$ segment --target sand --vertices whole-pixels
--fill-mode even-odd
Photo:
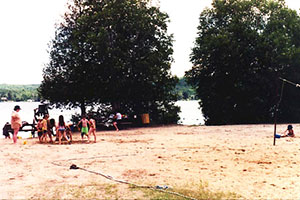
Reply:
[[[79,134],[75,135],[75,141],[72,145],[39,144],[37,139],[19,139],[17,145],[13,145],[12,140],[0,139],[0,199],[60,198],[70,198],[66,188],[71,185],[86,189],[89,185],[98,184],[98,190],[108,185],[114,185],[118,190],[118,198],[123,199],[142,198],[134,196],[126,190],[127,185],[114,182],[104,177],[81,170],[69,170],[70,165],[75,164],[82,168],[102,173],[118,179],[145,185],[167,185],[171,187],[179,186],[183,187],[189,184],[207,183],[210,190],[214,191],[233,192],[247,199],[300,199],[300,139],[297,132],[300,136],[300,124],[293,124],[296,135],[296,138],[281,138],[276,140],[276,146],[273,146],[273,125],[239,125],[217,126],[182,126],[176,125],[172,126],[140,128],[118,131],[97,131],[98,143],[80,142]],[[283,124],[276,127],[279,132],[283,132],[287,125]],[[103,199],[108,196],[96,196]]]

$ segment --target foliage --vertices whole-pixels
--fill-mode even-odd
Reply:
[[[57,29],[56,35],[50,45],[50,62],[44,69],[44,79],[39,90],[42,97],[59,106],[81,107],[82,113],[85,113],[85,107],[94,103],[110,103],[115,110],[121,110],[122,112],[139,114],[145,112],[150,113],[152,120],[157,121],[161,111],[153,108],[163,107],[172,113],[177,110],[173,103],[177,98],[172,92],[178,80],[170,74],[170,64],[172,60],[172,35],[167,35],[167,27],[168,15],[159,11],[159,8],[150,6],[147,0],[75,0],[69,6],[69,12],[65,14],[64,22]],[[176,122],[178,117],[176,112],[172,121]]]
[[[48,193],[43,193],[43,195],[35,194],[36,198],[43,199],[51,197],[51,199],[121,199],[145,199],[160,199],[158,200],[166,199],[179,200],[183,199],[182,195],[192,198],[197,199],[240,199],[243,197],[233,192],[214,191],[216,192],[211,191],[208,184],[201,181],[200,183],[193,183],[187,184],[183,186],[179,186],[174,189],[170,188],[166,190],[155,190],[143,188],[136,187],[132,185],[120,188],[120,185],[114,184],[105,184],[90,180],[92,182],[90,184],[80,185],[71,185],[73,184],[54,186],[56,187],[51,187]]]
[[[182,77],[184,78],[180,78],[178,83],[177,84],[175,90],[176,95],[177,93],[178,99],[179,100],[193,100],[197,99],[196,92],[194,88],[186,82],[186,78]]]
[[[198,35],[191,56],[191,60],[194,65],[192,69],[186,72],[185,76],[189,83],[193,84],[201,101],[200,104],[207,124],[265,123],[273,121],[271,115],[274,111],[274,106],[279,100],[280,81],[279,77],[284,77],[294,81],[299,79],[300,43],[300,21],[297,12],[286,7],[284,0],[213,0],[212,8],[204,10],[199,17]],[[290,87],[286,87],[284,93],[284,99],[279,110],[282,121],[300,121],[299,102],[292,100],[300,98],[300,91]]]
[[[30,100],[37,101],[41,100],[39,98],[37,89],[39,86],[38,84],[26,85],[14,85],[4,84],[0,84],[0,98],[5,98],[9,101],[25,101]]]

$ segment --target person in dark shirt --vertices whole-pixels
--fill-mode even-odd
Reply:
[[[11,129],[11,127],[8,121],[4,126],[3,129],[3,134],[5,137],[5,139],[10,139],[9,129],[10,131]]]

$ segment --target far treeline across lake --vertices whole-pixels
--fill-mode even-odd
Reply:
[[[39,95],[38,92],[39,84],[20,85],[4,84],[0,84],[0,101],[13,101],[17,102],[24,101],[32,101],[37,102],[41,100]],[[177,83],[174,93],[178,94],[178,100],[197,100],[196,92],[195,91],[191,86],[187,84],[185,78],[180,78],[178,84]]]

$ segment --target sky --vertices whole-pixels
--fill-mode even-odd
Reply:
[[[48,44],[54,36],[55,30],[55,24],[62,20],[62,16],[67,9],[66,6],[67,0],[4,0],[0,2],[0,25],[1,29],[0,34],[0,84],[40,84],[42,80],[42,71],[44,67],[49,61]],[[189,61],[189,56],[194,45],[194,41],[197,36],[197,27],[199,24],[198,17],[205,7],[210,7],[212,0],[160,0],[160,5],[161,11],[168,13],[171,21],[168,26],[168,32],[174,34],[174,39],[173,48],[174,52],[173,56],[174,60],[171,69],[172,74],[182,78],[185,71],[191,69],[192,65]],[[300,1],[292,0],[286,0],[287,5],[292,9],[299,10],[300,6]]]

